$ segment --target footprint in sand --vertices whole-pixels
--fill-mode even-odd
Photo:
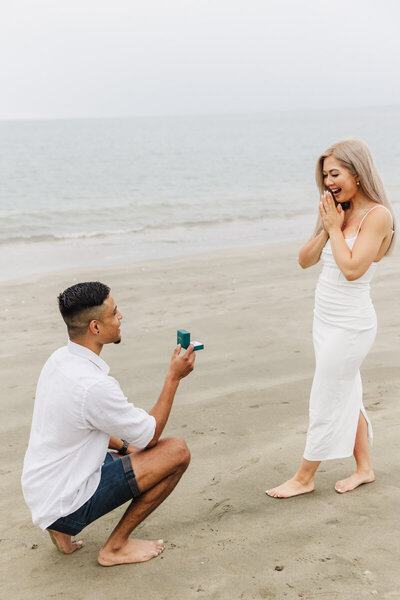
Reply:
[[[280,473],[284,472],[284,471],[287,467],[287,463],[278,463],[273,467],[275,471],[279,472]]]
[[[218,520],[227,513],[233,510],[233,506],[227,503],[230,499],[231,498],[227,498],[223,500],[219,502],[218,502],[211,508],[210,513],[214,515]]]
[[[217,485],[221,483],[222,477],[221,473],[215,473],[217,474],[213,475],[209,483],[203,488],[201,493],[204,494],[209,490],[209,488]]]
[[[325,522],[326,525],[332,525],[336,526],[339,522],[339,520],[337,519],[330,519]]]
[[[252,465],[257,463],[260,459],[260,457],[255,457],[249,460],[248,460],[246,464],[241,466],[238,468],[231,471],[231,473],[236,474],[241,472],[248,468]]]

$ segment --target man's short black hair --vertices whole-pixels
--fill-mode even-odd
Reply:
[[[58,295],[58,299],[60,312],[67,326],[71,338],[77,335],[82,334],[91,321],[98,313],[97,308],[101,306],[109,295],[111,289],[106,285],[98,281],[96,282],[85,282],[76,284],[68,288]]]

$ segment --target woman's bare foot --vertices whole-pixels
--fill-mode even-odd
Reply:
[[[289,479],[289,480],[277,487],[269,490],[266,490],[266,494],[272,497],[277,498],[287,498],[311,492],[314,490],[314,481],[312,480],[307,484],[303,484],[294,478]]]
[[[83,546],[83,541],[73,541],[70,535],[66,534],[53,530],[47,529],[48,532],[52,541],[61,553],[70,554],[79,549]]]
[[[144,562],[149,560],[159,555],[164,549],[164,545],[163,540],[150,541],[135,539],[128,539],[125,545],[117,549],[109,549],[103,546],[98,555],[98,562],[103,566],[112,566],[120,564]]]
[[[360,485],[375,481],[374,471],[370,470],[366,472],[357,472],[353,474],[349,477],[343,480],[336,482],[335,487],[335,491],[339,493],[344,493],[350,491],[354,489]]]

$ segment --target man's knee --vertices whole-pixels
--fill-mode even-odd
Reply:
[[[168,440],[171,446],[171,451],[173,452],[177,465],[181,467],[185,471],[189,465],[191,457],[189,449],[184,439],[179,437],[168,438]]]

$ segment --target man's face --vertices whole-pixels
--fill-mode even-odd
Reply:
[[[110,294],[103,303],[101,316],[97,319],[98,331],[100,332],[99,339],[103,344],[112,343],[120,343],[121,339],[120,328],[120,323],[122,316],[116,305],[114,300]]]

